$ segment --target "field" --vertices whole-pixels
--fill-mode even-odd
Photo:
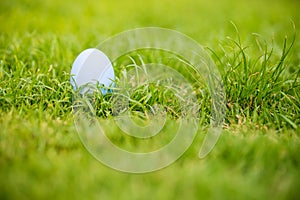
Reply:
[[[140,1],[130,0],[92,1],[10,0],[1,0],[0,5],[0,199],[178,199],[299,199],[300,195],[300,45],[299,35],[300,28],[299,2],[295,0],[227,0],[206,1],[202,0],[166,0]],[[155,172],[140,174],[133,174],[116,171],[100,163],[89,153],[81,142],[75,127],[72,106],[73,89],[69,81],[72,63],[78,54],[85,49],[95,47],[110,36],[129,29],[154,26],[177,30],[189,36],[198,42],[213,59],[221,74],[226,94],[226,117],[222,127],[222,133],[216,145],[210,154],[203,159],[198,159],[198,153],[206,134],[211,116],[209,95],[198,94],[201,111],[198,132],[193,142],[184,155],[171,165]],[[110,124],[113,118],[111,111],[111,94],[104,97],[98,95],[98,116],[114,133],[109,137],[121,147],[133,151],[140,148],[149,150],[166,143],[167,138],[162,137],[158,140],[148,141],[145,145],[127,136],[119,138],[121,131]],[[138,103],[131,106],[147,108],[149,100],[143,100],[143,96],[151,93],[153,98],[159,95],[150,89],[147,93],[138,93],[135,97]],[[169,114],[172,128],[172,120],[176,121],[177,110],[173,110]],[[206,91],[205,86],[195,84],[196,89]]]

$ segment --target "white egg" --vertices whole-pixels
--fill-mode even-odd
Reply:
[[[111,87],[115,78],[114,71],[111,62],[107,56],[103,52],[99,50],[94,48],[89,48],[91,49],[87,49],[80,53],[73,63],[71,73],[71,77],[70,81],[76,91],[79,88],[82,87],[81,93],[86,92],[91,92],[95,87],[97,83],[102,84],[106,87]],[[102,94],[106,94],[107,90],[102,89]]]

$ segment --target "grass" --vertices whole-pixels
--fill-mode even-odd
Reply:
[[[137,1],[78,2],[68,1],[53,2],[49,0],[32,2],[23,0],[13,0],[0,2],[0,181],[0,199],[155,199],[285,199],[295,199],[299,198],[300,176],[300,154],[299,126],[300,122],[299,57],[300,44],[298,39],[300,18],[297,10],[298,2],[293,0],[259,1],[202,1],[156,1],[147,2]],[[190,36],[205,46],[206,51],[211,55],[220,71],[227,94],[226,117],[222,135],[213,151],[205,159],[199,160],[197,155],[204,138],[210,117],[210,101],[205,85],[193,85],[197,92],[199,104],[201,108],[201,127],[192,145],[180,159],[169,167],[153,173],[137,175],[122,173],[106,167],[94,159],[86,150],[81,143],[75,128],[72,110],[72,99],[73,89],[69,82],[71,64],[80,51],[86,48],[93,47],[111,35],[124,30],[143,26],[159,26],[178,30]],[[112,124],[111,95],[97,97],[96,101],[98,116],[114,131],[110,136],[115,143],[128,150],[149,150],[165,144],[169,139],[168,135],[147,141],[134,140],[128,136],[121,136],[120,131]],[[160,95],[164,92],[151,87],[146,90],[138,90],[131,98],[140,103],[132,104],[134,110],[148,109],[156,102],[166,100]],[[142,60],[136,55],[131,55],[133,59],[124,58],[113,64],[116,68],[123,69]],[[156,55],[151,57],[147,52],[139,52],[144,62],[159,59]],[[176,109],[169,113],[176,117]],[[176,61],[171,66],[176,68]],[[176,105],[176,101],[169,104]]]

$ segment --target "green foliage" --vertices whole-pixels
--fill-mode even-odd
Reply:
[[[174,0],[134,1],[92,1],[78,2],[69,0],[56,2],[49,0],[42,1],[13,0],[0,2],[0,199],[191,199],[295,199],[299,198],[300,176],[300,142],[299,138],[300,112],[300,81],[299,55],[300,45],[298,37],[300,18],[298,12],[299,3],[293,0],[215,1]],[[214,60],[221,73],[227,97],[226,117],[224,132],[216,146],[209,156],[202,160],[197,159],[197,155],[204,138],[211,115],[211,105],[209,93],[205,84],[201,84],[201,77],[190,76],[186,68],[162,52],[155,54],[141,52],[119,59],[114,65],[119,79],[123,71],[138,66],[143,62],[154,62],[161,59],[181,73],[192,83],[197,95],[201,111],[199,115],[201,127],[192,146],[179,160],[169,167],[158,172],[140,175],[134,175],[117,172],[98,163],[86,150],[81,143],[75,129],[72,112],[72,101],[73,89],[69,82],[71,65],[76,56],[85,48],[93,47],[108,37],[123,30],[145,26],[159,26],[178,30],[190,36],[203,45]],[[114,124],[111,106],[113,94],[103,96],[97,93],[94,100],[99,118],[105,127],[112,130],[108,137],[122,148],[132,151],[137,149],[152,150],[164,145],[173,137],[172,132],[146,141],[140,141],[123,135]],[[178,103],[172,92],[166,94],[164,89],[151,84],[149,87],[139,87],[131,97],[131,111],[146,111],[152,108],[156,102],[169,103],[170,108],[168,112],[175,120],[179,114]],[[171,129],[175,128],[176,121],[171,121],[166,125]],[[238,25],[228,23],[232,20]]]

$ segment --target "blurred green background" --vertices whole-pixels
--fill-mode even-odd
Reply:
[[[120,1],[116,0],[106,1],[52,1],[48,0],[42,1],[22,1],[12,0],[10,1],[1,1],[0,10],[1,31],[9,34],[19,32],[17,33],[31,32],[35,31],[39,33],[56,33],[58,37],[68,35],[79,39],[85,41],[87,36],[94,35],[99,43],[105,37],[121,31],[138,27],[151,26],[156,26],[174,29],[181,31],[197,39],[200,43],[209,44],[208,41],[215,39],[219,39],[225,35],[232,33],[232,27],[229,22],[232,21],[236,23],[242,35],[248,36],[250,33],[256,32],[268,36],[286,34],[290,26],[291,19],[297,25],[299,22],[299,15],[297,11],[300,3],[296,0],[255,0],[251,1],[241,0],[215,0],[217,1],[171,0],[135,1]]]

